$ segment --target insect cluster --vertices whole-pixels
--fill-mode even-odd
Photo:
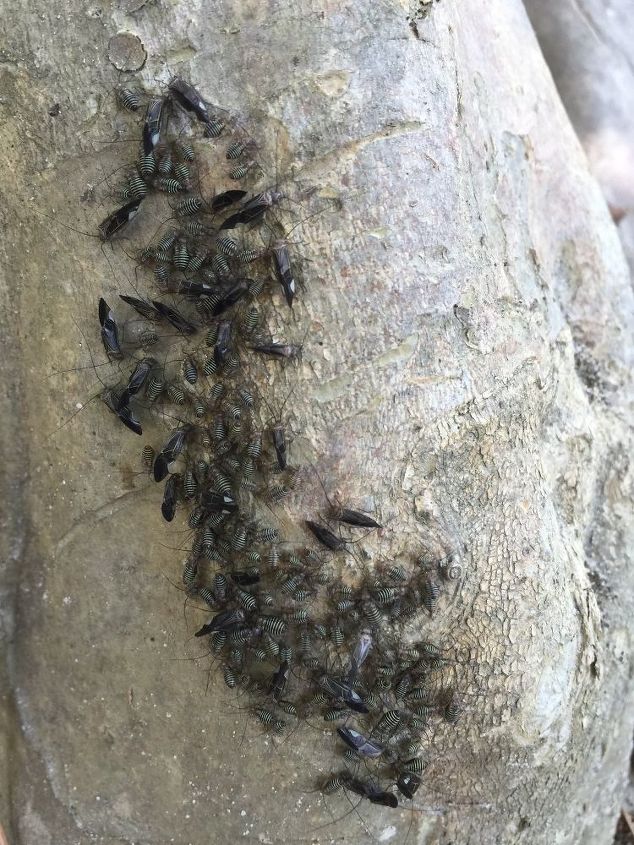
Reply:
[[[215,113],[191,84],[175,77],[164,96],[149,98],[127,87],[119,90],[120,105],[133,112],[145,105],[140,152],[117,209],[97,227],[103,242],[125,233],[153,190],[176,196],[171,217],[137,259],[152,274],[154,290],[148,296],[122,294],[116,307],[101,298],[98,308],[102,342],[108,359],[127,372],[115,387],[106,387],[100,398],[124,426],[141,436],[143,413],[167,422],[169,430],[155,449],[146,444],[141,460],[154,482],[163,484],[162,517],[170,523],[179,508],[186,510],[191,534],[182,574],[183,591],[210,614],[197,632],[228,687],[240,691],[255,722],[275,737],[294,730],[299,723],[335,727],[342,767],[320,786],[325,795],[343,789],[371,803],[396,808],[400,798],[412,799],[421,785],[428,760],[427,741],[439,723],[456,724],[463,708],[455,688],[455,657],[434,642],[412,636],[436,610],[444,588],[461,577],[460,564],[449,555],[380,562],[370,568],[357,551],[356,541],[383,529],[371,515],[347,507],[331,506],[327,519],[305,519],[305,545],[288,543],[262,514],[283,506],[302,475],[291,459],[285,420],[260,424],[261,398],[252,365],[263,357],[281,365],[300,356],[302,345],[268,335],[264,311],[267,297],[280,295],[291,308],[298,292],[289,245],[275,218],[284,193],[270,188],[252,194],[231,184],[262,172],[253,158],[255,143]],[[196,171],[197,153],[191,138],[197,127],[203,130],[196,145],[221,144],[230,130],[233,136],[225,150],[226,172],[215,175],[223,190],[206,196]],[[362,574],[349,583],[341,576],[342,563],[351,556]],[[267,247],[252,245],[264,230],[279,234]]]

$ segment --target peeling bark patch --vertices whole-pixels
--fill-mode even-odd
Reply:
[[[385,352],[374,360],[374,366],[384,366],[396,363],[403,363],[411,359],[415,352],[418,340],[417,334],[413,334],[408,337],[398,346]]]
[[[147,54],[143,44],[139,37],[129,32],[123,32],[114,36],[109,40],[108,49],[108,58],[117,70],[122,71],[137,71],[143,68],[147,58]]]
[[[338,71],[333,71],[315,78],[315,83],[320,90],[326,95],[330,97],[339,97],[346,91],[349,86],[350,75],[349,71],[342,70]]]
[[[121,10],[122,11],[127,14],[131,14],[138,11],[146,5],[147,0],[119,0],[118,5]]]

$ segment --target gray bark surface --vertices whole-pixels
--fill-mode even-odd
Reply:
[[[1,814],[13,845],[372,841],[435,843],[611,843],[630,747],[632,682],[632,340],[634,300],[615,228],[562,107],[520,2],[501,0],[463,4],[443,0],[411,30],[406,4],[261,3],[229,0],[225,3],[91,7],[69,0],[51,6],[36,0],[11,18],[1,64],[3,250],[3,522],[2,631],[8,660],[3,664]],[[135,475],[140,447],[95,401],[55,433],[97,382],[89,369],[49,378],[50,371],[90,365],[77,322],[96,351],[95,312],[99,295],[113,299],[132,274],[132,262],[48,218],[91,232],[111,206],[80,197],[135,152],[124,142],[110,144],[117,76],[107,59],[108,41],[120,29],[138,34],[149,56],[142,78],[165,80],[176,65],[210,100],[245,115],[268,142],[264,152],[288,182],[292,162],[297,181],[341,199],[341,210],[306,222],[301,247],[305,285],[290,323],[300,337],[311,326],[302,366],[273,385],[279,399],[292,387],[297,448],[344,499],[373,502],[387,527],[378,551],[385,556],[414,556],[437,527],[462,548],[466,576],[433,623],[436,636],[458,648],[466,711],[458,726],[435,731],[429,771],[412,811],[360,807],[361,821],[343,798],[324,800],[315,790],[319,778],[337,766],[330,738],[304,727],[278,748],[260,736],[212,672],[210,685],[189,638],[199,617],[183,618],[183,597],[169,581],[178,581],[183,554],[173,550],[184,523],[166,529],[159,518],[160,491]],[[308,479],[284,515],[287,536],[301,538],[296,519],[325,506],[319,485]]]

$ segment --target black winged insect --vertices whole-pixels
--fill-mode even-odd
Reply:
[[[143,359],[139,362],[130,376],[128,383],[122,395],[121,399],[124,404],[129,404],[130,397],[137,395],[144,387],[152,371],[157,364],[156,359],[149,357]]]
[[[198,330],[197,326],[190,322],[177,310],[157,300],[152,300],[152,303],[159,315],[164,318],[175,328],[182,333],[188,335],[194,334]]]
[[[172,474],[168,479],[165,485],[163,498],[161,506],[161,511],[164,518],[167,522],[171,522],[175,515],[177,499],[177,494],[179,478],[178,474]]]
[[[111,359],[120,360],[124,355],[109,355],[107,361],[99,365],[95,363],[91,349],[82,330],[74,320],[77,329],[80,333],[88,351],[91,363],[89,369],[93,369],[103,389],[93,396],[87,402],[78,404],[78,408],[69,418],[56,429],[57,432],[86,407],[85,406],[99,397],[112,413],[129,429],[138,435],[142,434],[142,428],[141,424],[130,407],[130,400],[134,394],[135,389],[140,380],[144,380],[142,375],[147,365],[140,361],[133,372],[129,376],[125,387],[120,385],[116,386],[106,384],[100,376],[97,368],[111,363]],[[119,349],[118,329],[114,316],[104,300],[100,300],[99,311],[103,323],[101,330],[105,348]],[[70,370],[58,371],[51,375],[60,375],[67,372],[74,372],[76,368]],[[140,383],[139,390],[144,386]]]
[[[207,105],[197,89],[189,83],[179,77],[174,77],[170,82],[168,86],[170,94],[175,101],[186,110],[195,115],[198,120],[205,124],[209,123],[210,117]]]
[[[200,499],[201,506],[206,512],[213,513],[220,513],[229,514],[238,511],[238,504],[236,499],[231,491],[222,492],[210,487],[202,492]]]
[[[257,194],[243,202],[240,210],[229,217],[222,223],[220,229],[225,230],[233,229],[238,225],[251,223],[259,221],[264,215],[266,211],[280,202],[286,196],[282,192],[270,189]]]
[[[128,401],[129,397],[126,397],[126,392],[119,394],[115,391],[107,388],[102,395],[102,399],[106,405],[120,420],[125,426],[138,435],[142,435],[142,427],[140,422],[134,415],[133,411],[130,409]]]
[[[115,235],[121,231],[138,213],[144,197],[138,197],[132,199],[106,217],[98,226],[99,236],[103,242],[108,241]]]
[[[385,752],[385,746],[380,743],[366,737],[361,733],[355,729],[345,726],[341,726],[336,729],[339,736],[360,758],[377,759]]]
[[[297,285],[292,271],[289,251],[285,241],[275,241],[272,247],[272,252],[275,270],[279,281],[282,287],[288,307],[292,307],[293,301],[296,294]]]
[[[251,350],[278,360],[289,360],[299,358],[303,347],[299,344],[294,344],[270,342],[268,343],[262,343],[254,344],[249,347]]]
[[[334,678],[327,675],[322,675],[319,679],[319,684],[321,688],[327,696],[335,701],[340,702],[350,709],[358,713],[365,714],[369,712],[369,709],[361,696],[356,692],[351,684],[346,681]]]
[[[283,660],[280,664],[279,668],[272,675],[269,686],[269,693],[278,702],[282,697],[286,689],[290,675],[290,665],[288,660]]]
[[[349,771],[345,771],[329,779],[322,788],[323,794],[331,794],[343,787],[344,789],[370,801],[371,803],[393,808],[398,807],[398,797],[393,793],[382,789],[375,781],[369,780],[366,781],[356,777]]]
[[[103,298],[100,298],[98,310],[100,326],[101,326],[101,336],[104,348],[109,358],[120,359],[124,357],[120,344],[119,337],[119,330],[115,315]]]
[[[350,668],[346,677],[347,684],[353,684],[358,675],[360,668],[366,660],[373,644],[373,639],[371,633],[367,628],[360,632],[359,638],[350,658]]]
[[[121,294],[119,294],[120,299],[132,307],[143,317],[148,320],[153,321],[160,320],[161,316],[154,305],[149,301]]]
[[[329,517],[334,520],[351,526],[371,529],[375,528],[380,529],[382,527],[374,518],[363,512],[344,507],[337,503],[333,503],[329,497],[320,475],[315,466],[311,464],[313,470],[319,481],[329,506]]]
[[[167,116],[167,109],[165,106],[165,98],[161,97],[157,97],[150,100],[148,104],[142,132],[142,137],[143,151],[145,155],[151,154],[159,145]]]
[[[195,634],[196,637],[201,637],[214,632],[219,631],[230,633],[235,631],[241,628],[246,618],[245,612],[240,608],[221,612],[215,616],[207,623],[200,628]]]
[[[155,458],[153,471],[155,481],[160,482],[166,477],[169,471],[168,466],[174,462],[181,453],[185,445],[186,440],[192,429],[192,425],[185,425],[172,433],[166,442],[161,451]]]
[[[339,551],[345,549],[347,545],[346,541],[336,535],[326,527],[312,520],[305,520],[305,524],[311,532],[322,545],[333,551]]]

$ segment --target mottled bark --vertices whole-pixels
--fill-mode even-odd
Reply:
[[[189,76],[210,99],[249,117],[272,167],[285,177],[341,200],[341,211],[312,218],[303,228],[304,288],[293,314],[299,336],[311,325],[302,366],[275,386],[281,398],[299,380],[292,400],[298,453],[316,462],[329,487],[356,501],[373,500],[388,529],[381,554],[411,556],[439,529],[464,552],[465,579],[436,619],[437,637],[457,647],[466,712],[458,727],[437,729],[430,768],[413,813],[360,808],[366,827],[385,840],[427,843],[609,843],[626,769],[630,738],[632,574],[631,374],[634,303],[616,231],[555,91],[521,4],[512,0],[439,3],[413,30],[406,4],[255,3],[235,0],[219,3],[88,8],[71,0],[51,6],[37,1],[11,18],[1,71],[3,220],[10,230],[5,247],[4,370],[14,393],[3,396],[7,587],[3,595],[11,693],[2,698],[9,776],[10,834],[15,845],[232,842],[365,841],[368,835],[355,813],[334,824],[350,805],[309,792],[332,765],[332,741],[306,729],[275,750],[248,726],[236,700],[213,681],[206,695],[204,666],[178,659],[192,653],[175,582],[180,564],[175,531],[160,526],[157,490],[131,477],[140,450],[94,402],[53,436],[47,436],[90,394],[90,370],[47,379],[48,372],[88,364],[74,319],[90,333],[98,295],[114,296],[131,272],[130,259],[56,225],[49,214],[89,232],[105,211],[79,197],[132,152],[125,144],[104,147],[115,112],[107,40],[120,29],[137,33],[148,51],[144,80],[167,79],[165,62]],[[324,507],[319,486],[308,479],[287,513],[287,532],[293,535],[294,516]]]

